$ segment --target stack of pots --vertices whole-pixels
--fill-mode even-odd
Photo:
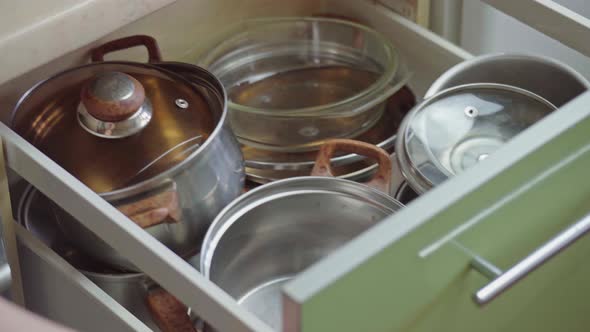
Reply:
[[[242,155],[238,143],[227,123],[226,95],[222,84],[209,72],[194,65],[162,61],[158,46],[153,38],[146,36],[132,36],[107,43],[93,50],[91,63],[63,71],[31,88],[19,101],[12,115],[11,125],[15,131],[119,210],[138,226],[138,232],[148,232],[187,261],[198,254],[203,238],[215,216],[229,203],[242,193],[245,179]],[[47,213],[55,221],[39,232],[41,238],[50,231],[58,231],[63,241],[62,246],[54,249],[92,280],[151,327],[167,332],[195,330],[185,306],[139,271],[135,265],[55,204],[51,203]],[[105,53],[143,45],[149,52],[149,63],[102,61]],[[32,207],[25,202],[20,222],[31,222],[30,212],[47,209],[41,206]],[[35,195],[25,195],[24,201],[33,200]]]
[[[209,70],[220,79],[228,93],[229,122],[242,147],[248,180],[260,184],[291,177],[309,175],[319,148],[328,138],[351,138],[376,145],[393,153],[396,132],[403,116],[415,103],[414,96],[405,85],[410,76],[394,47],[388,39],[372,29],[349,20],[321,17],[303,18],[258,19],[242,22],[233,27],[219,44],[201,58],[198,64]],[[339,153],[332,161],[337,177],[358,181],[366,180],[376,169],[374,162],[358,155]]]
[[[391,42],[372,29],[350,21],[317,17],[243,21],[228,36],[199,62],[210,71],[189,64],[162,61],[155,39],[145,36],[133,36],[113,41],[92,50],[93,63],[66,70],[36,85],[22,97],[12,115],[13,129],[127,216],[130,220],[187,260],[200,253],[200,271],[271,326],[281,329],[280,292],[284,283],[371,226],[402,208],[405,203],[487,158],[511,138],[587,89],[590,84],[572,69],[551,59],[526,55],[497,55],[478,57],[453,67],[433,84],[423,101],[415,106],[415,97],[405,85],[410,77]],[[59,232],[68,245],[55,247],[65,258],[150,325],[168,331],[195,329],[185,307],[146,277],[134,265],[55,204],[48,205],[54,223],[35,224],[30,207],[40,194],[27,194],[18,217],[31,230],[47,235],[48,229]],[[143,45],[149,52],[149,63],[102,61],[106,53]],[[246,176],[260,186],[242,195]],[[392,186],[399,174],[405,181],[399,186]]]
[[[415,103],[413,93],[403,86],[407,77],[392,46],[376,32],[357,24],[333,19],[293,19],[267,22],[285,27],[284,33],[304,40],[264,39],[270,45],[250,43],[252,56],[228,54],[229,64],[218,65],[228,71],[213,74],[195,65],[162,61],[155,39],[147,36],[132,36],[107,43],[92,50],[92,63],[63,71],[31,88],[17,104],[10,123],[15,131],[128,217],[133,222],[188,261],[200,253],[202,273],[271,325],[280,326],[280,312],[274,304],[280,297],[280,285],[381,220],[403,207],[391,194],[392,162],[390,154],[402,115]],[[18,219],[42,239],[56,233],[49,245],[111,296],[154,329],[165,331],[195,330],[187,308],[142,273],[137,267],[69,214],[31,188],[23,197]],[[242,150],[249,156],[260,156],[257,166],[269,162],[274,173],[260,175],[268,183],[243,195],[245,172]],[[149,63],[104,61],[104,54],[140,45],[148,49]],[[243,91],[257,77],[267,77],[273,73],[282,83],[272,87],[269,101],[256,91]],[[248,97],[250,93],[267,103],[279,102],[278,109],[240,109],[239,104],[227,101],[226,87],[231,100]],[[248,76],[235,82],[237,90],[216,78],[229,79],[246,70]],[[280,102],[299,104],[298,109],[281,109]],[[283,256],[272,255],[280,245],[289,247]],[[340,174],[364,183],[336,178]],[[259,263],[271,268],[262,271],[256,268]],[[362,141],[332,137],[358,137]],[[285,94],[299,90],[299,97]]]
[[[182,257],[188,258],[198,253],[200,242],[216,214],[241,193],[244,182],[243,161],[238,144],[227,124],[225,92],[218,79],[203,69],[189,64],[162,62],[155,39],[145,36],[134,36],[113,41],[97,48],[92,53],[93,63],[66,70],[38,84],[28,91],[17,105],[12,116],[12,127],[19,134],[125,214],[133,221]],[[137,271],[136,267],[89,230],[58,207],[54,206],[62,230],[75,245],[90,256],[111,266],[128,271]],[[150,63],[102,61],[105,53],[139,45],[145,46],[149,52]]]
[[[495,54],[476,57],[454,66],[435,81],[427,92],[424,101],[415,107],[404,119],[398,132],[396,146],[396,160],[405,180],[396,191],[395,197],[406,203],[455,175],[487,159],[505,143],[542,118],[590,88],[589,82],[578,73],[566,65],[554,60],[536,55],[514,54]]]

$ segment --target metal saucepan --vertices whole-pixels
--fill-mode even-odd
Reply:
[[[17,214],[18,221],[28,230],[77,269],[106,293],[154,331],[172,332],[183,331],[195,331],[193,322],[188,313],[187,307],[157,285],[148,277],[142,273],[127,273],[115,270],[96,261],[70,246],[65,240],[63,235],[56,226],[57,221],[54,217],[50,200],[30,185],[25,190],[19,203]]]
[[[93,50],[93,63],[66,70],[36,85],[22,97],[12,115],[12,128],[26,139],[159,240],[181,256],[187,258],[197,253],[208,226],[222,208],[240,194],[244,183],[243,159],[237,142],[227,124],[225,91],[219,81],[205,70],[192,65],[162,62],[155,39],[147,36],[132,36],[107,43]],[[136,271],[135,266],[63,210],[56,208],[59,224],[70,241],[90,256],[116,267]],[[105,53],[141,45],[147,47],[151,63],[101,61]]]
[[[299,177],[281,180],[263,185],[248,192],[234,201],[219,214],[206,235],[201,252],[200,271],[244,306],[276,330],[281,330],[281,286],[299,273],[383,219],[401,209],[403,205],[388,195],[391,177],[391,161],[389,155],[383,150],[367,143],[343,139],[328,140],[320,149],[311,177]],[[377,159],[380,166],[371,180],[364,184],[332,177],[330,159],[338,149]]]
[[[583,76],[567,65],[558,61],[544,56],[529,54],[491,54],[476,57],[458,64],[449,69],[434,82],[426,93],[425,98],[431,97],[443,90],[460,85],[474,83],[495,83],[513,86],[527,90],[544,98],[557,107],[560,107],[585,91],[590,87],[590,83]]]

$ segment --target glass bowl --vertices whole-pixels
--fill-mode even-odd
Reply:
[[[313,150],[324,139],[340,137],[357,137],[377,122],[384,110],[384,101],[405,83],[397,74],[400,60],[394,47],[384,36],[369,28],[353,22],[329,18],[301,18],[256,19],[242,22],[231,28],[222,41],[199,61],[200,65],[207,68],[220,79],[227,91],[230,123],[234,132],[242,143],[264,149],[287,151]]]

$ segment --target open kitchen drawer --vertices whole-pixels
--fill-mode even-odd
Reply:
[[[588,143],[590,93],[586,93],[520,135],[483,163],[431,191],[314,266],[286,286],[284,314],[289,331],[430,331],[506,330],[577,331],[590,323],[580,308],[590,290],[584,281],[590,273],[582,258],[590,246],[590,241],[583,238],[485,307],[473,303],[472,294],[490,281],[470,266],[474,259],[486,260],[505,270],[523,259],[526,255],[587,213],[584,200],[590,192],[590,183],[584,183],[584,170],[590,166]],[[14,100],[35,82],[67,67],[85,61],[87,49],[106,40],[138,33],[153,35],[159,40],[166,60],[193,61],[214,42],[214,36],[229,23],[246,17],[327,13],[350,16],[369,24],[389,37],[398,46],[414,75],[410,86],[421,96],[434,79],[451,66],[469,57],[468,53],[397,15],[378,1],[352,0],[282,2],[254,0],[236,2],[181,0],[72,53],[1,86],[1,94]],[[5,126],[0,124],[7,166],[61,206],[192,309],[196,314],[221,331],[268,331],[266,326],[188,264],[135,225],[105,201]],[[135,331],[146,327],[21,226],[7,227],[6,237],[17,235],[20,266],[15,287],[23,286],[26,306],[48,317],[83,330]],[[581,27],[560,12],[548,18]],[[7,241],[10,260],[16,264],[15,241]],[[139,60],[146,55],[130,51],[123,56]],[[36,284],[31,274],[43,276],[45,284]],[[489,1],[509,9],[508,1]],[[567,40],[569,45],[581,49],[581,42]],[[526,12],[516,7],[518,16],[528,17]],[[521,1],[529,3],[546,3],[551,1]],[[2,110],[3,120],[11,110]]]

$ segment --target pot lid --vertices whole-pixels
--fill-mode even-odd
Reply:
[[[22,136],[96,192],[103,193],[126,187],[151,178],[171,168],[191,156],[213,131],[221,113],[214,110],[204,87],[188,81],[181,76],[169,71],[152,65],[126,62],[103,62],[77,67],[61,73],[35,86],[22,98],[13,114],[12,127]]]
[[[448,178],[465,170],[486,159],[507,141],[555,109],[553,105],[541,97],[522,89],[510,86],[497,84],[478,83],[459,86],[443,91],[420,104],[405,118],[400,128],[400,139],[395,149],[402,152],[397,154],[401,168],[409,183],[420,194],[439,184]]]

